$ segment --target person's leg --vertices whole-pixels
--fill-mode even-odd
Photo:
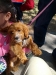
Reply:
[[[42,59],[38,57],[32,57],[26,65],[24,69],[21,74],[22,75],[53,75],[47,63]]]
[[[20,10],[20,5],[21,7],[22,3],[13,3],[17,11],[17,21],[20,21],[18,20],[22,21],[23,12]]]
[[[56,61],[56,48],[55,48],[52,53],[52,55],[55,61]]]
[[[53,17],[56,11],[56,4],[54,2],[41,14],[41,16],[39,16],[39,18],[38,17],[34,26],[34,41],[40,47],[44,44],[45,36],[47,31],[47,27],[48,27],[48,25],[53,16]],[[52,0],[47,0],[45,1],[45,0],[39,0],[40,2],[39,2],[39,12],[38,13]],[[44,1],[44,2],[41,2]],[[47,2],[46,1],[47,1]]]
[[[18,7],[17,14],[17,19],[18,21],[22,21],[23,12],[20,10],[20,7]]]

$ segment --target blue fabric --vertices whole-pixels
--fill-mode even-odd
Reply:
[[[14,3],[16,2],[13,3],[17,11],[17,21],[20,20],[21,22],[23,14],[23,13],[20,9],[20,5],[21,7],[22,3]]]
[[[52,53],[53,58],[56,60],[56,48],[55,48]]]
[[[41,15],[41,17],[40,15],[38,19],[37,17],[34,27],[34,42],[40,47],[44,44],[46,32],[47,32],[47,28],[49,24],[50,21],[55,14],[56,12],[56,2],[53,2]],[[38,14],[48,3],[52,0],[39,0],[39,5],[38,6],[39,10]]]

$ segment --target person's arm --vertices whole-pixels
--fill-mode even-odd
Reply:
[[[21,11],[30,10],[34,8],[34,0],[26,0],[26,2],[20,7]]]

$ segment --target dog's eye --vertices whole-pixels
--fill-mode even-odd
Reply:
[[[12,30],[10,33],[13,34]]]
[[[20,32],[20,30],[17,31]]]

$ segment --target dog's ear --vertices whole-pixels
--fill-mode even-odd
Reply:
[[[29,34],[29,29],[27,25],[23,24],[23,29],[25,38],[28,38]]]
[[[9,34],[12,33],[12,32],[14,28],[13,24],[12,23],[9,27],[8,32]]]

